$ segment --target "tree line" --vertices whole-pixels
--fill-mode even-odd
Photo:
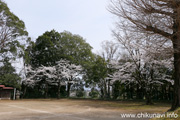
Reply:
[[[22,93],[22,97],[55,97],[59,98],[63,96],[69,97],[70,91],[71,90],[83,91],[85,87],[92,88],[91,94],[99,94],[100,97],[104,99],[118,98],[125,99],[146,99],[146,104],[153,104],[152,99],[173,100],[171,110],[177,109],[180,105],[179,64],[179,37],[179,8],[180,2],[176,0],[111,0],[108,10],[117,17],[117,23],[115,29],[112,31],[115,41],[104,41],[102,44],[102,50],[96,54],[92,52],[92,47],[86,42],[84,38],[78,35],[75,35],[67,31],[62,32],[58,32],[55,30],[47,31],[34,41],[28,36],[28,32],[26,31],[24,22],[11,12],[7,6],[7,4],[0,0],[0,56],[0,83],[9,86],[18,88]],[[12,63],[17,61],[17,59],[21,59],[23,62],[23,67],[18,74],[12,64]]]

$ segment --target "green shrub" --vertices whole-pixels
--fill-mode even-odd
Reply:
[[[82,91],[77,91],[76,94],[77,97],[83,97],[84,96],[84,92]]]
[[[89,97],[90,96],[93,98],[97,98],[99,94],[99,92],[97,91],[92,91],[89,93]]]

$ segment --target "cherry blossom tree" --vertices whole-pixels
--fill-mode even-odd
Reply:
[[[133,83],[137,84],[145,91],[146,103],[147,104],[152,104],[151,98],[151,94],[153,86],[156,84],[162,84],[165,82],[163,81],[171,82],[169,83],[173,84],[172,78],[172,74],[168,74],[168,71],[172,71],[173,70],[172,61],[174,60],[166,57],[168,56],[164,57],[163,55],[159,56],[156,56],[156,54],[149,54],[149,52],[139,47],[142,43],[140,44],[129,37],[128,39],[120,38],[118,40],[122,47],[123,49],[124,47],[126,51],[129,55],[129,59],[126,61],[120,62],[122,61],[116,62],[118,61],[113,61],[111,62],[115,69],[117,69],[117,71],[112,75],[110,75],[110,79],[112,79],[112,81],[116,81],[119,80],[123,83],[128,83],[126,84]]]
[[[106,76],[107,74],[111,74],[113,71],[113,70],[110,63],[113,60],[118,60],[119,56],[119,44],[116,43],[118,42],[108,41],[103,41],[101,45],[101,49],[102,48],[99,52],[99,54],[98,52],[99,56],[100,56],[105,60],[101,60],[102,63],[97,63],[102,65],[103,64],[104,64],[104,68],[102,66],[99,66],[98,67],[103,69],[105,70],[101,70],[99,71],[105,74],[103,75]],[[105,98],[110,98],[110,88],[111,90],[110,85],[111,87],[110,82],[111,79],[108,79],[108,77],[104,78],[101,75],[101,78],[99,80],[98,86],[102,86],[100,87],[104,89],[101,89],[101,90],[104,95],[101,95]]]
[[[32,66],[28,66],[27,69],[27,77],[25,81],[23,83],[28,86],[31,86],[38,85],[42,88],[40,89],[44,89],[45,98],[49,97],[48,96],[48,93],[49,85],[55,85],[57,84],[55,80],[56,79],[55,70],[56,70],[54,66],[52,67],[48,67],[42,66],[34,70],[30,67]]]
[[[57,94],[57,98],[60,98],[60,91],[61,85],[63,85],[67,84],[67,87],[70,83],[71,85],[76,82],[74,81],[79,79],[77,79],[77,78],[81,71],[82,70],[81,66],[79,66],[74,64],[70,64],[70,62],[66,60],[61,59],[61,60],[57,62],[57,65],[48,67],[44,66],[42,66],[38,68],[33,70],[34,69],[30,66],[28,66],[26,70],[27,70],[27,77],[25,81],[23,83],[28,86],[38,85],[45,89],[45,97],[49,96],[48,95],[48,89],[49,85],[53,85],[58,86]],[[70,85],[68,89],[70,90]]]
[[[135,38],[137,41],[141,41],[142,45],[141,48],[147,49],[146,45],[144,43],[148,43],[151,47],[148,52],[152,51],[159,54],[160,55],[163,53],[168,53],[173,56],[174,60],[174,83],[175,81],[174,88],[174,101],[173,99],[171,110],[175,110],[176,108],[180,107],[180,52],[180,33],[179,35],[180,29],[179,21],[180,13],[180,1],[178,0],[111,0],[111,5],[110,3],[109,11],[116,16],[117,16],[118,20],[117,24],[116,25],[116,36],[125,30],[129,32],[127,33]]]
[[[69,61],[61,59],[62,60],[58,61],[56,67],[55,65],[56,69],[56,73],[58,86],[58,98],[60,98],[60,91],[61,83],[63,82],[65,83],[66,81],[67,87],[67,97],[69,97],[71,85],[75,83],[77,79],[78,80],[79,80],[78,77],[80,74],[82,70],[82,67],[79,65],[71,64]]]

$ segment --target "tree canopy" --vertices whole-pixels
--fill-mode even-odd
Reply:
[[[1,0],[0,1],[0,83],[9,86],[20,88],[21,79],[19,75],[16,73],[16,69],[11,65],[11,62],[16,60],[16,58],[19,58],[23,56],[24,54],[24,46],[27,39],[28,32],[26,30],[24,22],[17,17],[16,15],[11,12],[6,3]]]
[[[87,43],[86,42],[83,38],[78,35],[74,35],[71,33],[66,31],[61,33],[59,33],[54,30],[53,30],[49,32],[45,32],[42,36],[39,36],[31,49],[32,50],[26,50],[29,52],[30,60],[30,64],[35,67],[38,66],[44,65],[45,66],[49,66],[53,65],[59,60],[62,58],[64,58],[71,61],[71,62],[76,64],[80,64],[83,66],[85,66],[87,62],[89,62],[91,58],[92,60],[93,55],[91,51],[92,47]]]
[[[24,44],[22,37],[28,35],[28,32],[26,31],[24,22],[21,20],[15,15],[10,11],[6,3],[5,3],[1,0],[0,1],[0,52],[1,60],[6,57],[13,58],[13,57],[18,55],[22,56],[23,54],[23,42]]]
[[[4,59],[3,66],[0,66],[0,84],[4,84],[4,85],[13,87],[18,88],[20,88],[21,78],[16,72],[15,68],[12,66],[10,62],[6,59],[5,61]]]

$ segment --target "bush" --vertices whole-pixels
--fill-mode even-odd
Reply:
[[[83,97],[84,96],[84,92],[82,91],[77,91],[76,94],[77,97]]]
[[[93,98],[97,98],[99,94],[99,92],[97,91],[92,91],[89,93],[89,97],[90,96]]]

